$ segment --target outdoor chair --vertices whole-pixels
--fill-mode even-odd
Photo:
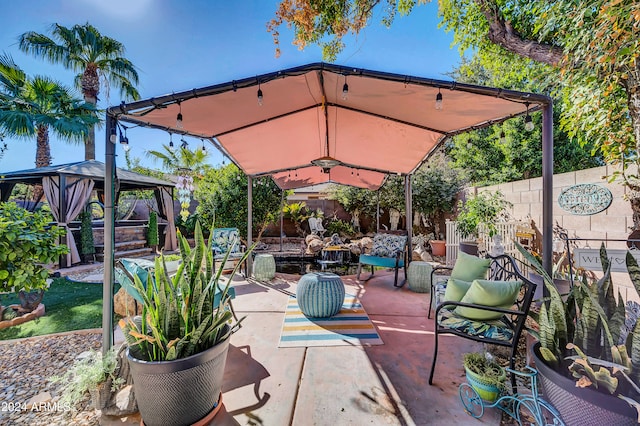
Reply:
[[[322,222],[322,218],[318,218],[310,217],[308,220],[310,231],[313,234],[318,235],[322,238],[327,230],[323,227]]]
[[[153,282],[155,270],[155,263],[149,260],[143,259],[122,258],[115,261],[115,266],[114,270],[116,280],[135,301],[135,308],[137,312],[138,303],[143,303],[136,291],[131,291],[133,288],[134,276],[137,276],[143,284],[147,285],[150,278]],[[213,304],[214,308],[219,305],[226,283],[218,282],[215,292]],[[229,286],[228,293],[231,299],[235,299],[235,289]],[[229,300],[229,306],[235,320],[238,321],[231,300]]]
[[[360,276],[363,264],[371,267],[371,274],[365,281],[370,279],[374,276],[375,266],[395,269],[394,284],[395,287],[402,287],[406,281],[406,268],[408,255],[407,242],[408,239],[405,231],[380,231],[373,237],[373,246],[369,253],[362,253],[359,258],[357,273],[357,279],[360,280]],[[398,270],[404,267],[405,278],[398,286]]]
[[[231,272],[239,261],[243,258],[246,247],[240,243],[240,234],[238,228],[217,228],[213,230],[212,239],[212,248],[216,265],[216,269],[222,267],[224,272]],[[222,263],[228,251],[229,253],[226,263],[223,265]],[[243,265],[245,276],[247,269],[246,260]]]
[[[523,276],[513,258],[507,255],[503,255],[482,259],[464,254],[457,260],[447,284],[443,299],[436,308],[434,333],[435,339],[433,360],[428,383],[432,385],[437,359],[439,335],[451,334],[474,341],[511,348],[510,359],[510,368],[515,369],[515,358],[518,344],[537,285]],[[515,392],[515,376],[512,374],[511,381]],[[488,277],[488,279],[477,279],[478,276]]]

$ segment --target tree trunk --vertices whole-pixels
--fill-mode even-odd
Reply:
[[[89,63],[84,71],[81,82],[82,91],[85,102],[89,103],[95,106],[97,105],[97,97],[99,93],[100,82],[96,64],[92,63]],[[91,126],[85,139],[85,160],[95,160],[95,126]]]
[[[37,128],[37,145],[35,163],[36,168],[39,168],[49,166],[51,162],[50,151],[49,139],[48,134],[48,127],[44,125],[39,125]]]

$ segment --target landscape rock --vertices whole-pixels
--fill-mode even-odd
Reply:
[[[135,299],[128,294],[124,288],[120,288],[114,297],[114,312],[118,314],[123,317],[131,315],[136,315],[141,314],[142,310],[142,306],[138,303],[136,303]]]

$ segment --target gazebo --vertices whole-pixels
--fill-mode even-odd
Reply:
[[[442,143],[454,135],[500,123],[521,115],[529,122],[531,112],[543,110],[543,263],[548,270],[551,266],[553,146],[552,99],[545,95],[514,91],[322,63],[321,62],[111,107],[106,114],[105,187],[114,188],[115,146],[119,121],[207,140],[238,166],[248,177],[247,191],[251,202],[252,179],[270,175],[281,189],[290,189],[326,182],[350,185],[377,190],[391,173],[405,178],[406,228],[412,230],[410,177]],[[109,298],[113,281],[113,269],[105,267],[105,301],[104,330],[110,331]],[[105,218],[113,218],[111,193],[107,192]],[[249,203],[247,238],[252,241],[251,203]],[[105,335],[104,346],[109,346],[111,337]],[[105,257],[105,266],[113,260]],[[110,242],[105,240],[105,253]]]
[[[97,191],[100,199],[104,199],[104,189],[105,163],[93,160],[2,173],[0,177],[0,201],[7,201],[15,185],[21,183],[31,185],[42,184],[44,195],[50,206],[57,225],[68,229],[68,223],[74,220],[87,204],[93,190]],[[177,246],[172,194],[174,185],[173,183],[118,168],[110,185],[115,187],[115,197],[111,200],[117,202],[120,191],[137,190],[154,190],[159,211],[159,216],[168,221],[164,245],[166,250],[175,250]],[[69,248],[69,254],[61,258],[60,267],[70,266],[80,261],[79,255],[75,240],[71,232],[67,232],[66,239],[66,244]],[[105,223],[110,221],[105,214]],[[66,188],[62,192],[59,188]]]

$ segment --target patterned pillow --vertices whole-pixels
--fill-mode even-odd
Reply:
[[[373,241],[373,246],[370,254],[373,256],[384,257],[395,257],[397,253],[402,253],[406,245],[407,237],[408,236],[388,234],[375,234]]]
[[[213,239],[212,248],[215,254],[222,254],[228,251],[232,253],[240,252],[240,241],[239,230],[236,228],[218,228],[213,230]]]

